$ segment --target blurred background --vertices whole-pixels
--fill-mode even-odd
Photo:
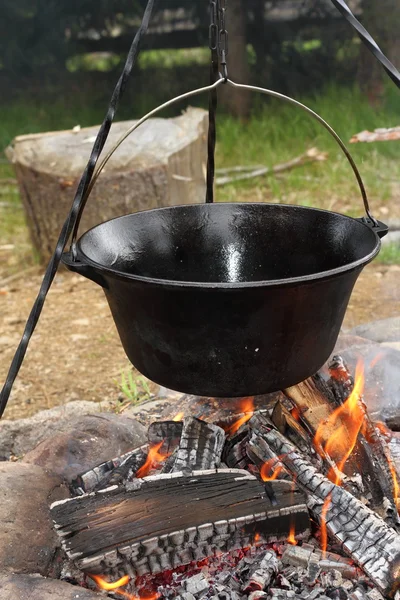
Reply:
[[[17,135],[95,125],[101,123],[130,45],[143,14],[146,0],[1,0],[0,11],[0,292],[3,296],[6,317],[0,333],[0,375],[6,372],[43,268],[32,245],[12,165],[3,152]],[[400,92],[329,0],[227,0],[227,28],[229,32],[229,75],[234,81],[267,87],[295,97],[321,114],[347,142],[361,131],[400,126]],[[325,130],[292,107],[257,95],[221,93],[218,120],[217,167],[262,165],[271,168],[303,155],[313,147],[325,160],[313,160],[299,168],[220,186],[217,195],[219,201],[268,201],[318,206],[354,216],[362,216],[362,202],[351,171]],[[159,0],[137,64],[117,114],[117,120],[134,119],[172,97],[208,83],[210,55],[208,47],[209,0]],[[365,179],[374,215],[400,229],[400,140],[351,144],[351,149]],[[400,256],[400,242],[392,237],[355,293],[346,318],[350,327],[377,317],[386,317],[398,313]],[[396,66],[400,68],[400,6],[398,0],[349,0],[349,6]],[[104,321],[100,322],[96,349],[90,335],[85,343],[84,313],[72,343],[83,347],[86,361],[93,360],[93,377],[78,387],[78,394],[97,400],[100,396],[98,377],[104,370],[98,356],[103,342],[107,348],[114,333],[103,332]],[[69,317],[61,317],[71,305],[71,296],[62,306],[54,304],[58,319],[48,316],[53,327],[68,327]],[[51,406],[63,385],[53,384],[41,391],[42,407]],[[29,414],[30,383],[19,395]],[[186,106],[179,105],[165,112],[164,117],[177,116]],[[190,100],[191,105],[207,108],[207,96]],[[118,353],[116,363],[124,358]],[[57,379],[53,368],[51,380]]]

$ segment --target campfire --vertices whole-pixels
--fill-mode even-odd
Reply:
[[[52,518],[67,557],[63,573],[70,582],[101,591],[113,598],[139,599],[174,598],[189,600],[201,598],[257,599],[322,598],[362,600],[399,597],[400,571],[399,465],[392,455],[386,426],[371,421],[363,402],[364,368],[359,364],[353,380],[341,357],[333,357],[328,376],[317,375],[276,395],[276,401],[256,409],[252,397],[241,400],[241,412],[234,420],[207,411],[207,418],[180,414],[173,420],[150,424],[147,444],[78,476],[71,485],[73,497],[51,505]]]

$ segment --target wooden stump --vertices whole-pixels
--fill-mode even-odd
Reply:
[[[155,118],[146,122],[124,142],[111,159],[95,185],[82,219],[81,232],[108,219],[140,210],[172,205],[203,202],[205,197],[205,179],[207,114],[203,109],[189,108],[183,115],[172,119]],[[63,222],[71,205],[78,182],[85,167],[99,127],[93,127],[74,131],[65,131],[19,136],[5,152],[14,165],[33,243],[42,260],[47,260],[53,251]],[[109,149],[135,121],[114,123],[104,153]]]

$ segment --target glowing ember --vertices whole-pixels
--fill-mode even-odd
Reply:
[[[328,541],[328,537],[326,520],[326,516],[330,506],[331,502],[331,494],[329,494],[325,500],[322,508],[321,515],[321,523],[320,521],[321,528],[321,547],[324,559],[326,556]]]
[[[150,595],[141,595],[139,596],[130,594],[124,591],[118,590],[117,589],[116,593],[124,597],[128,600],[157,600],[161,597],[158,593],[154,593]]]
[[[295,538],[295,524],[293,520],[291,522],[290,528],[289,535],[287,539],[287,542],[292,545],[297,545],[298,542],[297,541]]]
[[[147,476],[152,468],[157,464],[164,461],[167,457],[166,455],[159,452],[164,442],[160,442],[149,449],[149,452],[145,462],[139,469],[136,474],[136,478],[141,478]]]
[[[175,422],[179,422],[183,420],[184,416],[184,412],[179,412],[172,420]]]
[[[399,503],[400,488],[397,476],[397,474],[395,466],[392,460],[388,457],[387,458],[388,462],[390,471],[393,481],[393,492],[394,502],[398,512],[400,515],[400,501]]]
[[[100,576],[96,575],[89,575],[90,578],[94,580],[100,589],[108,591],[117,590],[121,587],[126,586],[130,581],[130,577],[127,575],[123,577],[117,581],[113,583],[108,582]]]
[[[264,482],[272,481],[276,480],[283,469],[282,465],[277,464],[278,460],[277,458],[271,458],[263,464],[260,470],[260,474],[261,478]]]
[[[353,390],[345,403],[334,411],[327,420],[321,423],[318,428],[314,439],[314,443],[317,450],[321,453],[321,449],[332,458],[337,465],[338,471],[331,469],[327,477],[337,485],[341,482],[340,475],[357,442],[358,435],[364,423],[364,410],[360,403],[364,386],[364,376],[362,364],[358,364],[356,370],[355,382]]]
[[[157,600],[160,596],[156,593],[149,595],[133,595],[119,588],[126,586],[130,581],[130,577],[127,575],[123,577],[117,581],[112,583],[108,582],[100,576],[96,575],[89,575],[90,578],[94,580],[98,587],[102,590],[108,591],[112,591],[116,594],[122,596],[128,600]]]
[[[301,413],[298,407],[293,407],[290,411],[291,414],[294,419],[298,422],[300,421],[301,417]]]

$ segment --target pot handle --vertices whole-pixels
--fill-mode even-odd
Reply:
[[[108,285],[104,277],[88,264],[85,264],[78,260],[73,257],[71,252],[64,252],[61,259],[63,264],[67,267],[70,271],[75,272],[99,285],[104,289],[108,289]]]
[[[311,109],[297,100],[275,91],[250,85],[236,83],[229,79],[221,77],[211,85],[189,92],[168,101],[151,111],[144,116],[128,129],[108,152],[96,170],[86,193],[84,197],[77,215],[72,235],[71,250],[73,261],[76,257],[76,242],[80,221],[89,196],[99,176],[107,163],[114,153],[119,147],[140,125],[166,108],[179,102],[207,91],[213,90],[223,84],[239,89],[256,92],[279,99],[295,106],[307,113],[324,127],[339,146],[347,159],[352,169],[358,183],[362,198],[366,215],[359,220],[372,229],[379,237],[383,237],[388,231],[388,227],[383,223],[374,218],[371,213],[365,187],[359,171],[352,156],[343,141],[331,126],[319,115]]]

